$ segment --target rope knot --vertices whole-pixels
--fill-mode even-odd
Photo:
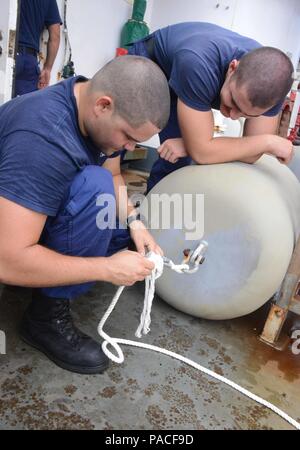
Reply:
[[[163,272],[164,262],[163,257],[153,252],[150,252],[145,256],[156,265],[155,266],[150,276],[146,277],[145,282],[145,286],[144,307],[140,317],[140,323],[135,333],[135,337],[141,338],[143,333],[145,335],[149,333],[150,329],[151,319],[151,312],[153,300],[155,293],[155,280],[161,276]]]

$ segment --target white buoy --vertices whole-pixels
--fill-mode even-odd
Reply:
[[[255,164],[234,163],[200,166],[189,166],[174,172],[157,184],[148,195],[148,204],[152,194],[172,194],[176,193],[204,194],[204,238],[209,244],[205,262],[194,275],[179,275],[167,268],[155,286],[157,294],[175,308],[192,315],[209,319],[228,319],[237,317],[253,312],[269,300],[278,289],[285,275],[300,228],[300,184],[291,171],[272,157],[264,156]],[[158,208],[148,211],[148,219],[151,232],[168,257],[176,263],[182,262],[183,250],[196,247],[199,241],[186,241],[186,229],[151,229],[151,224],[157,221]],[[183,215],[190,215],[192,221],[193,210],[185,210]],[[146,215],[145,206],[141,206],[141,212]]]
[[[294,146],[294,156],[290,163],[289,164],[289,168],[294,174],[297,178],[299,182],[300,180],[300,146]]]

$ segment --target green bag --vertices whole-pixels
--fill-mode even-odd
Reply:
[[[128,48],[130,44],[147,36],[148,36],[150,31],[146,23],[143,21],[146,9],[147,4],[147,0],[134,0],[133,11],[131,19],[127,21],[122,30],[121,35],[121,41],[120,46],[123,48]]]

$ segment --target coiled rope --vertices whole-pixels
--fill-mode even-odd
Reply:
[[[210,370],[183,356],[159,347],[134,341],[122,339],[113,338],[106,334],[103,330],[104,325],[115,307],[125,287],[121,285],[118,289],[109,307],[98,325],[98,333],[103,339],[102,347],[105,354],[113,361],[120,364],[124,361],[124,356],[120,344],[146,349],[158,352],[178,360],[202,372],[215,379],[224,383],[251,399],[269,409],[300,431],[300,423],[298,422],[276,406],[228,379]],[[147,256],[155,265],[151,275],[145,278],[145,287],[144,308],[142,313],[139,327],[136,331],[135,336],[139,338],[143,335],[147,334],[150,330],[151,317],[150,317],[153,299],[155,292],[155,280],[161,276],[163,272],[164,262],[162,257],[152,252],[150,252]],[[169,259],[168,267],[178,273],[188,273],[190,267],[186,264],[176,265]],[[115,350],[117,355],[113,354],[106,346],[111,345]]]

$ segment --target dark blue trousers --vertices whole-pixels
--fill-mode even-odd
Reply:
[[[112,174],[103,167],[90,165],[78,173],[67,192],[61,207],[56,217],[48,217],[40,241],[41,245],[66,255],[86,257],[108,256],[128,246],[130,237],[127,229],[112,229],[114,225],[118,226],[115,216],[115,204],[110,204],[111,210],[105,217],[110,217],[114,219],[106,229],[99,229],[97,218],[101,212],[107,212],[107,201],[100,201],[107,198],[107,193],[113,200],[115,195]],[[94,283],[85,283],[74,285],[39,289],[43,295],[50,297],[71,299],[88,291]]]
[[[31,92],[38,90],[38,83],[39,79],[40,71],[38,63],[36,56],[29,54],[23,53],[21,49],[17,52],[16,63],[15,88],[15,96],[22,95]]]
[[[147,193],[162,179],[170,173],[185,166],[190,165],[193,160],[189,157],[180,158],[177,163],[171,163],[162,158],[159,157],[157,161],[153,164],[147,184]],[[168,139],[181,138],[181,133],[178,121],[177,112],[177,102],[178,98],[173,90],[170,87],[171,103],[171,107],[169,120],[165,128],[159,134],[160,142],[161,144]],[[137,55],[149,58],[149,55],[143,41],[139,41],[131,46],[128,53],[133,55]]]

